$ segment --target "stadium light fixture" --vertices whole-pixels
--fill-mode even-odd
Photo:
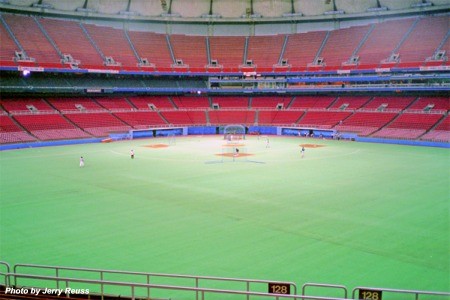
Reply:
[[[346,13],[342,10],[335,10],[331,11],[328,11],[324,12],[324,15],[335,15],[344,14]]]
[[[382,7],[372,7],[367,9],[367,12],[379,12],[386,11],[389,9],[385,6],[380,6]]]
[[[282,16],[285,17],[300,17],[304,15],[301,13],[283,13]]]
[[[98,12],[94,9],[90,8],[77,7],[79,8],[76,8],[77,13],[78,12],[89,13],[94,13]]]
[[[219,14],[203,14],[202,13],[201,18],[215,18],[218,19],[216,18],[221,18],[223,17]]]
[[[431,2],[426,1],[426,2],[419,3],[415,3],[410,6],[413,8],[418,8],[429,7],[433,5]]]
[[[119,15],[134,16],[138,16],[139,14],[138,12],[134,11],[121,11],[120,10]]]

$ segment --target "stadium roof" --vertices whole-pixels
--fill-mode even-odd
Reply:
[[[284,22],[288,21],[301,22],[341,19],[363,18],[443,12],[450,11],[450,0],[188,0],[52,0],[0,0],[0,11],[44,14],[48,15],[70,17],[120,19],[141,21],[145,20],[160,22],[191,22],[220,23],[224,22],[245,23]]]

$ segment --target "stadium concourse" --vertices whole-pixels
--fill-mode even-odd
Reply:
[[[450,299],[449,211],[450,85],[450,2],[446,0],[289,0],[2,0],[0,10],[0,299],[196,299],[366,299],[371,300]]]

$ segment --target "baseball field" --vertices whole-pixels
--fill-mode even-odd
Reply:
[[[301,285],[307,282],[337,284],[351,288],[361,286],[437,291],[450,291],[450,149],[350,142],[292,137],[269,137],[270,143],[263,137],[250,136],[231,145],[220,136],[189,136],[169,141],[165,138],[27,149],[0,152],[0,260],[13,264],[24,263],[149,272],[291,281]],[[81,155],[85,162],[84,168],[78,165]],[[305,156],[301,156],[301,147],[305,147]],[[135,154],[134,160],[129,156],[132,149]]]

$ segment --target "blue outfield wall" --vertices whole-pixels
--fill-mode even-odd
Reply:
[[[436,147],[445,148],[450,148],[450,143],[440,142],[421,141],[403,140],[388,139],[374,138],[361,137],[357,137],[354,141],[361,142],[375,143],[392,144],[404,145],[417,146]]]
[[[190,135],[211,135],[216,134],[216,126],[208,126],[204,127],[188,127],[188,131],[187,134]]]
[[[249,132],[258,132],[261,134],[273,135],[277,135],[277,127],[263,126],[250,126],[248,129]]]
[[[343,132],[341,138],[354,140],[360,142],[390,144],[431,147],[450,148],[450,143],[439,142],[404,140],[387,139],[377,138],[359,137],[353,134],[349,134],[347,135]],[[71,145],[93,143],[99,143],[105,138],[93,138],[89,139],[67,140],[40,142],[35,142],[15,144],[0,145],[0,151],[8,150],[32,148],[54,146]],[[263,126],[249,126],[249,132],[260,132],[261,134],[276,135],[298,136],[298,131],[302,132],[304,130],[298,129]],[[204,127],[187,127],[187,135],[212,135],[216,134],[217,126],[206,126]],[[319,137],[320,133],[324,137],[329,138],[333,136],[328,136],[332,132],[321,130],[314,130],[314,137]],[[326,136],[322,134],[326,132]]]
[[[67,140],[54,141],[42,142],[34,142],[28,143],[14,144],[0,145],[0,151],[7,150],[21,149],[30,148],[45,147],[52,146],[73,145],[78,144],[97,143],[101,142],[104,138],[93,138],[91,139]]]

